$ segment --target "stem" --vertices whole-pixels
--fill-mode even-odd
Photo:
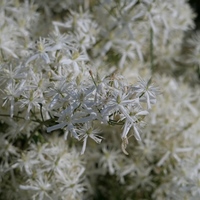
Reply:
[[[44,123],[44,119],[42,111],[42,105],[43,104],[39,103],[40,107],[40,112],[42,120],[43,124]]]
[[[24,117],[16,116],[14,114],[13,118],[26,120],[27,121]],[[10,117],[10,115],[8,114],[0,114],[1,117]],[[31,119],[33,120],[29,120],[35,122],[40,123],[40,121],[39,120],[35,120]]]
[[[89,73],[96,87],[97,87],[97,85],[93,76],[93,74],[91,70],[89,70]]]
[[[153,42],[153,30],[154,29],[150,28],[150,57],[151,69],[152,73],[153,73],[155,69],[154,68],[154,58],[153,53],[154,49]]]

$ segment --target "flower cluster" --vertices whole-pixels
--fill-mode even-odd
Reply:
[[[1,0],[0,5],[0,104],[0,198],[5,199],[61,200],[68,199],[72,200],[83,199],[150,199],[154,200],[167,199],[200,199],[199,182],[200,178],[199,157],[199,95],[199,33],[191,34],[193,28],[195,15],[186,0],[171,0],[164,2],[160,0],[97,0],[59,0],[31,1]]]

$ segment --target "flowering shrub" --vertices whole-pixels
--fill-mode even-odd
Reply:
[[[0,199],[66,200],[89,199],[150,199],[154,200],[169,199],[200,199],[199,182],[200,178],[199,153],[199,111],[200,105],[199,98],[200,92],[199,88],[200,38],[199,32],[190,34],[194,28],[194,19],[195,15],[185,0],[170,0],[164,2],[160,0],[100,0],[96,1],[90,0],[30,1],[0,0],[0,100],[1,104],[0,111]]]

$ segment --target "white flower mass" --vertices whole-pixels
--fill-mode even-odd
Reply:
[[[0,147],[0,199],[5,200],[117,200],[129,200],[133,199],[142,200],[200,200],[200,195],[200,112],[200,32],[195,30],[194,20],[196,15],[186,0],[97,0],[0,0]]]

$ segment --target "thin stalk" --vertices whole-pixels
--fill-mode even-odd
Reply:
[[[150,28],[150,57],[151,69],[152,73],[153,73],[155,69],[153,68],[155,68],[154,63],[154,58],[153,51],[154,53],[153,39],[154,34],[153,36],[153,30],[154,29]]]

